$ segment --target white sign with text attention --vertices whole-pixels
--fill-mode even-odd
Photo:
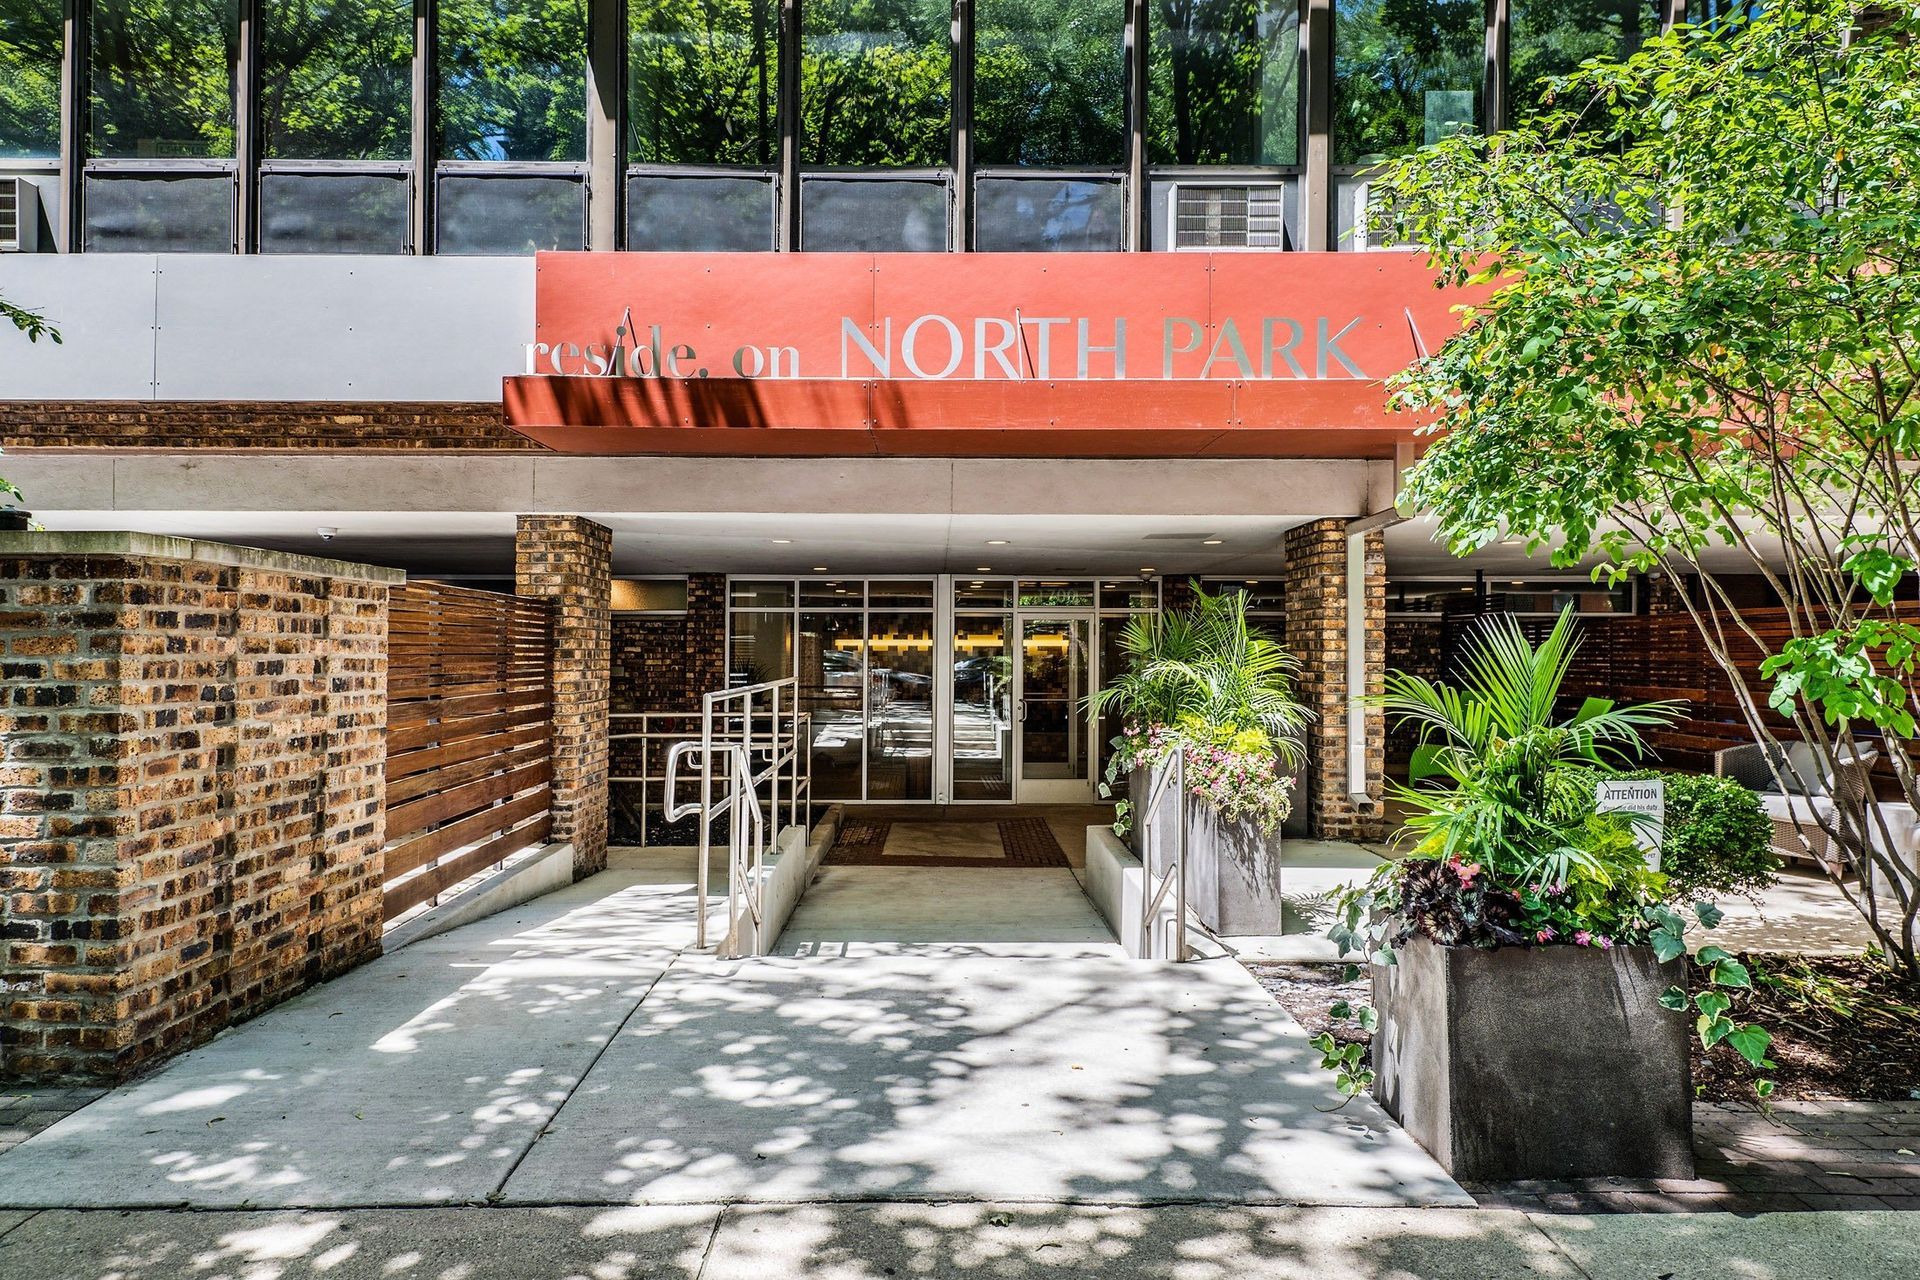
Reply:
[[[1646,853],[1649,866],[1656,871],[1660,865],[1660,850],[1664,834],[1664,779],[1603,781],[1598,784],[1596,798],[1598,812],[1623,812],[1633,816],[1631,826],[1636,840]]]

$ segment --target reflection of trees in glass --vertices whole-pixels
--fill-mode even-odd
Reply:
[[[775,162],[778,143],[777,94],[779,15],[773,0],[632,0],[630,11],[629,103],[633,161],[770,165]]]
[[[264,153],[269,158],[328,159],[406,159],[410,153],[411,60],[413,51],[413,6],[411,0],[262,0],[260,112]]]
[[[468,160],[579,161],[585,157],[587,0],[440,0],[436,35],[441,154],[444,158]]]
[[[1298,163],[1298,8],[1296,0],[1154,0],[1150,3],[1148,141],[1150,159],[1156,163],[1282,165]]]
[[[1515,0],[1510,18],[1508,86],[1509,112],[1515,119],[1537,108],[1546,80],[1570,73],[1584,61],[1595,57],[1628,58],[1645,40],[1659,32],[1659,19],[1654,0]]]
[[[974,75],[974,156],[982,165],[1116,165],[1124,161],[1125,5],[1122,0],[978,0],[976,8]]]
[[[91,154],[104,157],[232,157],[234,153],[234,113],[231,71],[238,45],[236,0],[94,0],[91,19]]]
[[[951,89],[951,12],[948,0],[811,0],[802,6],[801,103],[802,157],[806,164],[895,167],[947,165],[950,153]]]
[[[0,157],[50,157],[59,154],[60,84],[62,49],[62,0],[9,0],[0,11]]]
[[[1335,0],[1332,162],[1353,165],[1380,156],[1403,154],[1458,129],[1478,126],[1485,43],[1484,0]]]

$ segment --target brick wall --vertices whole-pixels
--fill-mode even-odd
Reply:
[[[1365,716],[1367,793],[1376,803],[1367,810],[1350,799],[1347,774],[1348,725],[1346,604],[1347,542],[1344,519],[1331,518],[1300,525],[1285,534],[1287,643],[1301,662],[1300,695],[1316,716],[1308,735],[1310,828],[1322,838],[1377,838],[1385,831],[1379,808],[1385,764],[1385,726],[1382,712],[1371,708]],[[1365,535],[1365,618],[1367,693],[1380,693],[1386,665],[1386,572],[1384,536],[1377,531]]]
[[[615,615],[612,625],[611,709],[615,712],[697,712],[704,693],[725,687],[727,679],[725,574],[698,574],[689,576],[686,613],[671,615]],[[629,739],[610,743],[610,774],[617,777],[657,775],[664,770],[665,746]],[[609,837],[616,843],[637,843],[641,838],[640,789],[634,784],[610,784]],[[639,731],[640,721],[614,722],[614,733]],[[650,794],[657,807],[657,790]]]
[[[27,1079],[118,1079],[380,952],[386,612],[390,571],[130,534],[0,534],[0,884],[4,884],[5,1006],[0,1011],[0,1053],[6,1075]]]
[[[333,403],[157,401],[0,401],[0,449],[35,448],[209,449],[471,451],[544,451],[544,447],[507,428],[499,403]]]
[[[553,804],[553,841],[574,844],[576,879],[604,869],[607,861],[611,654],[611,530],[592,521],[573,515],[520,515],[516,522],[516,578],[518,595],[552,600]]]

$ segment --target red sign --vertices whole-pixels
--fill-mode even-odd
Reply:
[[[1140,254],[697,254],[541,254],[537,264],[536,329],[522,375],[507,379],[508,422],[526,434],[568,452],[880,453],[1105,456],[1188,454],[1387,456],[1415,424],[1387,414],[1381,380],[1457,330],[1459,293],[1440,290],[1415,254]]]

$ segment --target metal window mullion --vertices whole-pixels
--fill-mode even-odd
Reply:
[[[1305,128],[1303,141],[1300,202],[1304,248],[1309,251],[1325,251],[1338,247],[1333,244],[1331,228],[1334,194],[1331,167],[1331,115],[1333,68],[1334,0],[1306,0],[1306,12],[1301,23],[1300,78],[1303,88]]]
[[[432,201],[436,152],[434,72],[435,38],[435,0],[413,0],[414,49],[411,67],[410,152],[413,169],[411,184],[410,251],[416,255],[432,252]]]
[[[88,140],[88,64],[89,32],[87,0],[62,0],[63,45],[61,83],[59,157],[59,187],[61,206],[55,227],[57,252],[68,253],[80,252],[84,244],[81,218],[81,177]]]
[[[1510,109],[1507,73],[1509,34],[1511,15],[1511,0],[1485,0],[1483,78],[1481,98],[1483,128],[1489,135],[1507,126]]]
[[[800,246],[800,66],[802,35],[801,0],[780,0],[778,84],[776,106],[779,134],[778,172],[776,182],[776,251],[796,251]]]
[[[235,120],[235,184],[233,246],[235,253],[246,254],[256,252],[258,237],[258,164],[262,150],[259,107],[261,13],[258,0],[239,0],[237,8],[238,31],[236,64],[232,70]]]
[[[1149,196],[1147,183],[1146,124],[1148,69],[1148,0],[1130,0],[1127,25],[1124,34],[1126,67],[1124,112],[1127,130],[1127,159],[1125,169],[1126,242],[1123,247],[1133,252],[1151,248]]]
[[[587,249],[608,252],[620,247],[623,199],[625,148],[624,76],[628,10],[624,0],[590,0],[587,60]]]
[[[972,218],[973,138],[972,74],[975,24],[975,0],[953,0],[950,41],[952,51],[950,68],[952,112],[950,124],[950,163],[954,175],[949,246],[953,251],[969,251],[973,244]]]

